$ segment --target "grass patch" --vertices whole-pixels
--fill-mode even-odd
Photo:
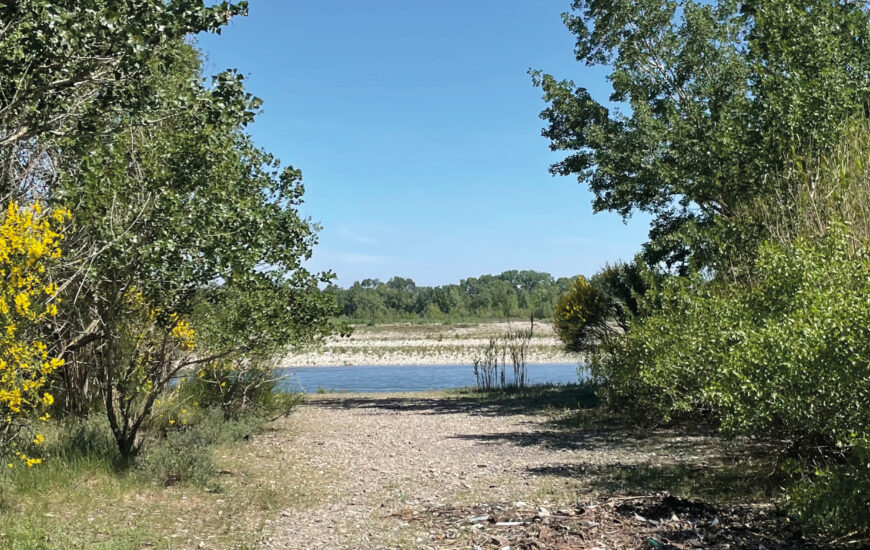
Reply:
[[[0,472],[0,549],[56,549],[203,548],[226,549],[254,548],[265,518],[281,507],[304,506],[313,501],[314,487],[303,486],[299,478],[310,474],[302,470],[277,483],[274,463],[287,467],[277,456],[254,453],[245,440],[262,431],[263,419],[246,416],[234,421],[225,421],[220,410],[193,410],[187,425],[171,427],[164,438],[152,433],[144,455],[134,466],[122,466],[105,419],[96,417],[85,421],[63,420],[44,426],[43,464],[30,468],[17,465]],[[157,426],[158,431],[166,430],[167,426]]]

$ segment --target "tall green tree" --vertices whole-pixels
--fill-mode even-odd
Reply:
[[[800,4],[786,0],[718,1],[670,0],[575,0],[563,21],[576,37],[575,55],[580,63],[609,66],[613,108],[593,97],[585,86],[533,71],[533,81],[542,88],[548,107],[540,114],[547,124],[543,132],[553,150],[566,152],[565,158],[551,167],[553,174],[575,176],[595,193],[594,209],[614,211],[626,217],[639,210],[654,216],[646,256],[650,262],[684,267],[693,261],[701,267],[720,263],[746,246],[738,240],[719,241],[714,233],[732,217],[746,199],[773,192],[770,174],[778,171],[795,150],[823,152],[836,143],[838,127],[845,118],[864,111],[870,102],[870,15],[865,1],[811,0]]]
[[[58,139],[87,135],[104,135],[115,130],[132,111],[147,112],[155,101],[171,100],[142,90],[144,82],[155,82],[148,77],[160,73],[174,54],[174,44],[192,34],[219,30],[233,16],[246,14],[247,2],[222,2],[209,6],[202,0],[60,0],[18,0],[0,3],[0,199],[50,194],[52,185],[62,162]]]
[[[202,0],[100,0],[66,1],[25,0],[0,3],[0,201],[41,199],[68,207],[74,216],[64,244],[64,264],[52,274],[64,303],[47,332],[54,350],[68,361],[58,381],[70,412],[85,413],[102,404],[122,456],[129,459],[138,453],[157,398],[183,369],[220,358],[244,363],[308,343],[329,333],[333,299],[317,288],[332,279],[331,273],[309,273],[303,265],[316,241],[317,226],[297,213],[304,191],[299,170],[286,167],[254,144],[245,129],[260,109],[260,100],[246,92],[241,75],[229,70],[207,82],[189,36],[204,31],[219,32],[232,16],[245,14],[247,2],[207,3]]]
[[[122,119],[120,132],[75,141],[64,151],[70,161],[60,180],[57,197],[77,213],[72,243],[83,251],[87,262],[69,274],[68,304],[72,313],[65,328],[90,345],[79,364],[90,367],[123,457],[136,456],[141,445],[140,431],[149,421],[155,401],[182,369],[229,356],[240,362],[251,355],[266,356],[309,342],[329,332],[328,319],[333,312],[331,296],[318,291],[318,285],[331,281],[331,273],[310,273],[302,266],[316,241],[316,227],[297,213],[303,194],[300,171],[281,167],[271,155],[256,147],[244,130],[261,103],[245,91],[241,77],[232,71],[219,74],[208,87],[202,83],[197,51],[179,41],[174,59],[151,83],[158,96],[148,114],[133,113]],[[141,120],[158,115],[159,123]],[[196,338],[197,325],[206,329]]]

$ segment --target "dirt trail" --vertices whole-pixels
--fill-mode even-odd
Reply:
[[[599,492],[613,494],[622,473],[642,468],[667,468],[713,460],[722,454],[716,438],[659,433],[654,436],[614,431],[604,433],[568,431],[512,401],[482,406],[479,402],[455,397],[379,394],[318,396],[281,424],[277,431],[257,438],[254,446],[286,449],[285,465],[299,464],[322,480],[307,506],[285,510],[268,524],[262,538],[263,548],[288,549],[466,548],[499,548],[507,539],[482,534],[484,527],[471,522],[468,515],[484,504],[509,516],[524,508],[533,516],[541,511],[584,513],[577,496],[588,499]],[[581,545],[566,546],[533,544],[511,548],[595,548],[597,544],[591,531]],[[490,530],[498,518],[491,518],[485,527]]]

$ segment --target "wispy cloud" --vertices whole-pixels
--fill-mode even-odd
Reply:
[[[377,244],[379,241],[373,238],[360,235],[345,235],[345,238],[358,243],[365,244]]]
[[[338,230],[338,235],[342,238],[356,243],[368,245],[378,244],[379,240],[363,233],[357,230],[354,230],[349,227],[340,227]]]
[[[384,261],[384,258],[380,256],[356,253],[336,253],[337,259],[341,262],[351,264],[369,264],[380,263]]]
[[[552,240],[556,244],[567,245],[586,244],[594,242],[595,239],[584,237],[559,237]]]

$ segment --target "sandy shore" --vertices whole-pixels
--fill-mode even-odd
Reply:
[[[369,326],[355,326],[353,336],[346,338],[333,338],[320,349],[284,357],[280,366],[337,366],[360,365],[427,365],[470,364],[486,346],[490,338],[497,337],[511,328],[526,328],[527,324],[497,322],[491,323],[446,325],[436,324],[396,324]],[[528,364],[579,363],[579,357],[562,352],[551,323],[536,322],[527,360]]]

